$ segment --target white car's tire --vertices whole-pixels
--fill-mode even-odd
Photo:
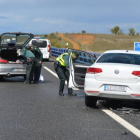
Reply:
[[[86,106],[91,107],[95,107],[97,102],[97,99],[95,97],[87,96],[85,94],[85,102]]]

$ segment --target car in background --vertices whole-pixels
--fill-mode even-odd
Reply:
[[[21,61],[23,60],[22,56],[17,56],[17,49],[21,49],[25,47],[34,36],[34,35],[29,33],[15,32],[8,32],[1,34],[0,39],[0,76],[1,78],[7,76],[24,76],[25,78],[26,74],[26,64],[20,64],[19,61],[17,63],[17,60],[21,60]]]
[[[90,107],[94,107],[96,104],[98,99],[99,100],[125,100],[136,101],[140,101],[140,52],[138,51],[122,50],[112,50],[104,52],[93,64],[92,64],[88,67],[87,68],[87,64],[76,64],[72,62],[71,57],[70,60],[70,74],[69,87],[71,87],[84,88],[85,96],[85,104]],[[79,76],[83,79],[83,83],[79,83],[77,77],[78,73],[82,73],[83,74]],[[86,55],[90,55],[87,52]],[[72,51],[70,49],[69,53]]]
[[[43,37],[34,37],[29,43],[28,45],[31,46],[35,46],[39,47],[39,48],[41,51],[43,55],[43,59],[47,61],[49,61],[50,54],[50,50],[51,44],[50,40],[46,39]]]

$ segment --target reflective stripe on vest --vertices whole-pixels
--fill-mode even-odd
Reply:
[[[61,65],[62,66],[66,66],[65,63],[64,59],[63,58],[64,55],[68,55],[68,53],[64,53],[62,54],[56,58],[56,62],[57,60]],[[71,51],[71,55],[72,57],[72,53]]]

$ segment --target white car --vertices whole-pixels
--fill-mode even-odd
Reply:
[[[73,87],[84,88],[85,96],[85,104],[90,107],[92,107],[96,105],[97,100],[105,99],[122,100],[140,101],[140,52],[138,51],[126,50],[110,50],[112,51],[107,51],[102,54],[95,62],[95,63],[90,66],[89,66],[85,63],[84,65],[79,63],[72,63],[71,57],[70,60],[71,67],[70,70],[70,74],[69,87]],[[79,82],[77,78],[81,79],[83,81],[82,86]],[[86,55],[90,55],[89,54],[85,52]],[[78,76],[79,74],[80,78],[76,76]]]
[[[28,45],[31,46],[33,45],[34,46],[40,47],[39,48],[41,51],[43,55],[43,59],[49,61],[50,53],[50,49],[51,45],[50,40],[46,39],[43,37],[34,37],[29,43]]]

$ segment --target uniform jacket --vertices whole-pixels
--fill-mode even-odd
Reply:
[[[36,58],[40,58],[39,59],[42,63],[43,58],[43,54],[42,53],[38,47],[33,46],[33,47],[32,51]]]
[[[26,50],[25,49],[21,50],[21,57],[22,55],[24,59],[30,58],[34,58],[35,56],[30,50]]]

